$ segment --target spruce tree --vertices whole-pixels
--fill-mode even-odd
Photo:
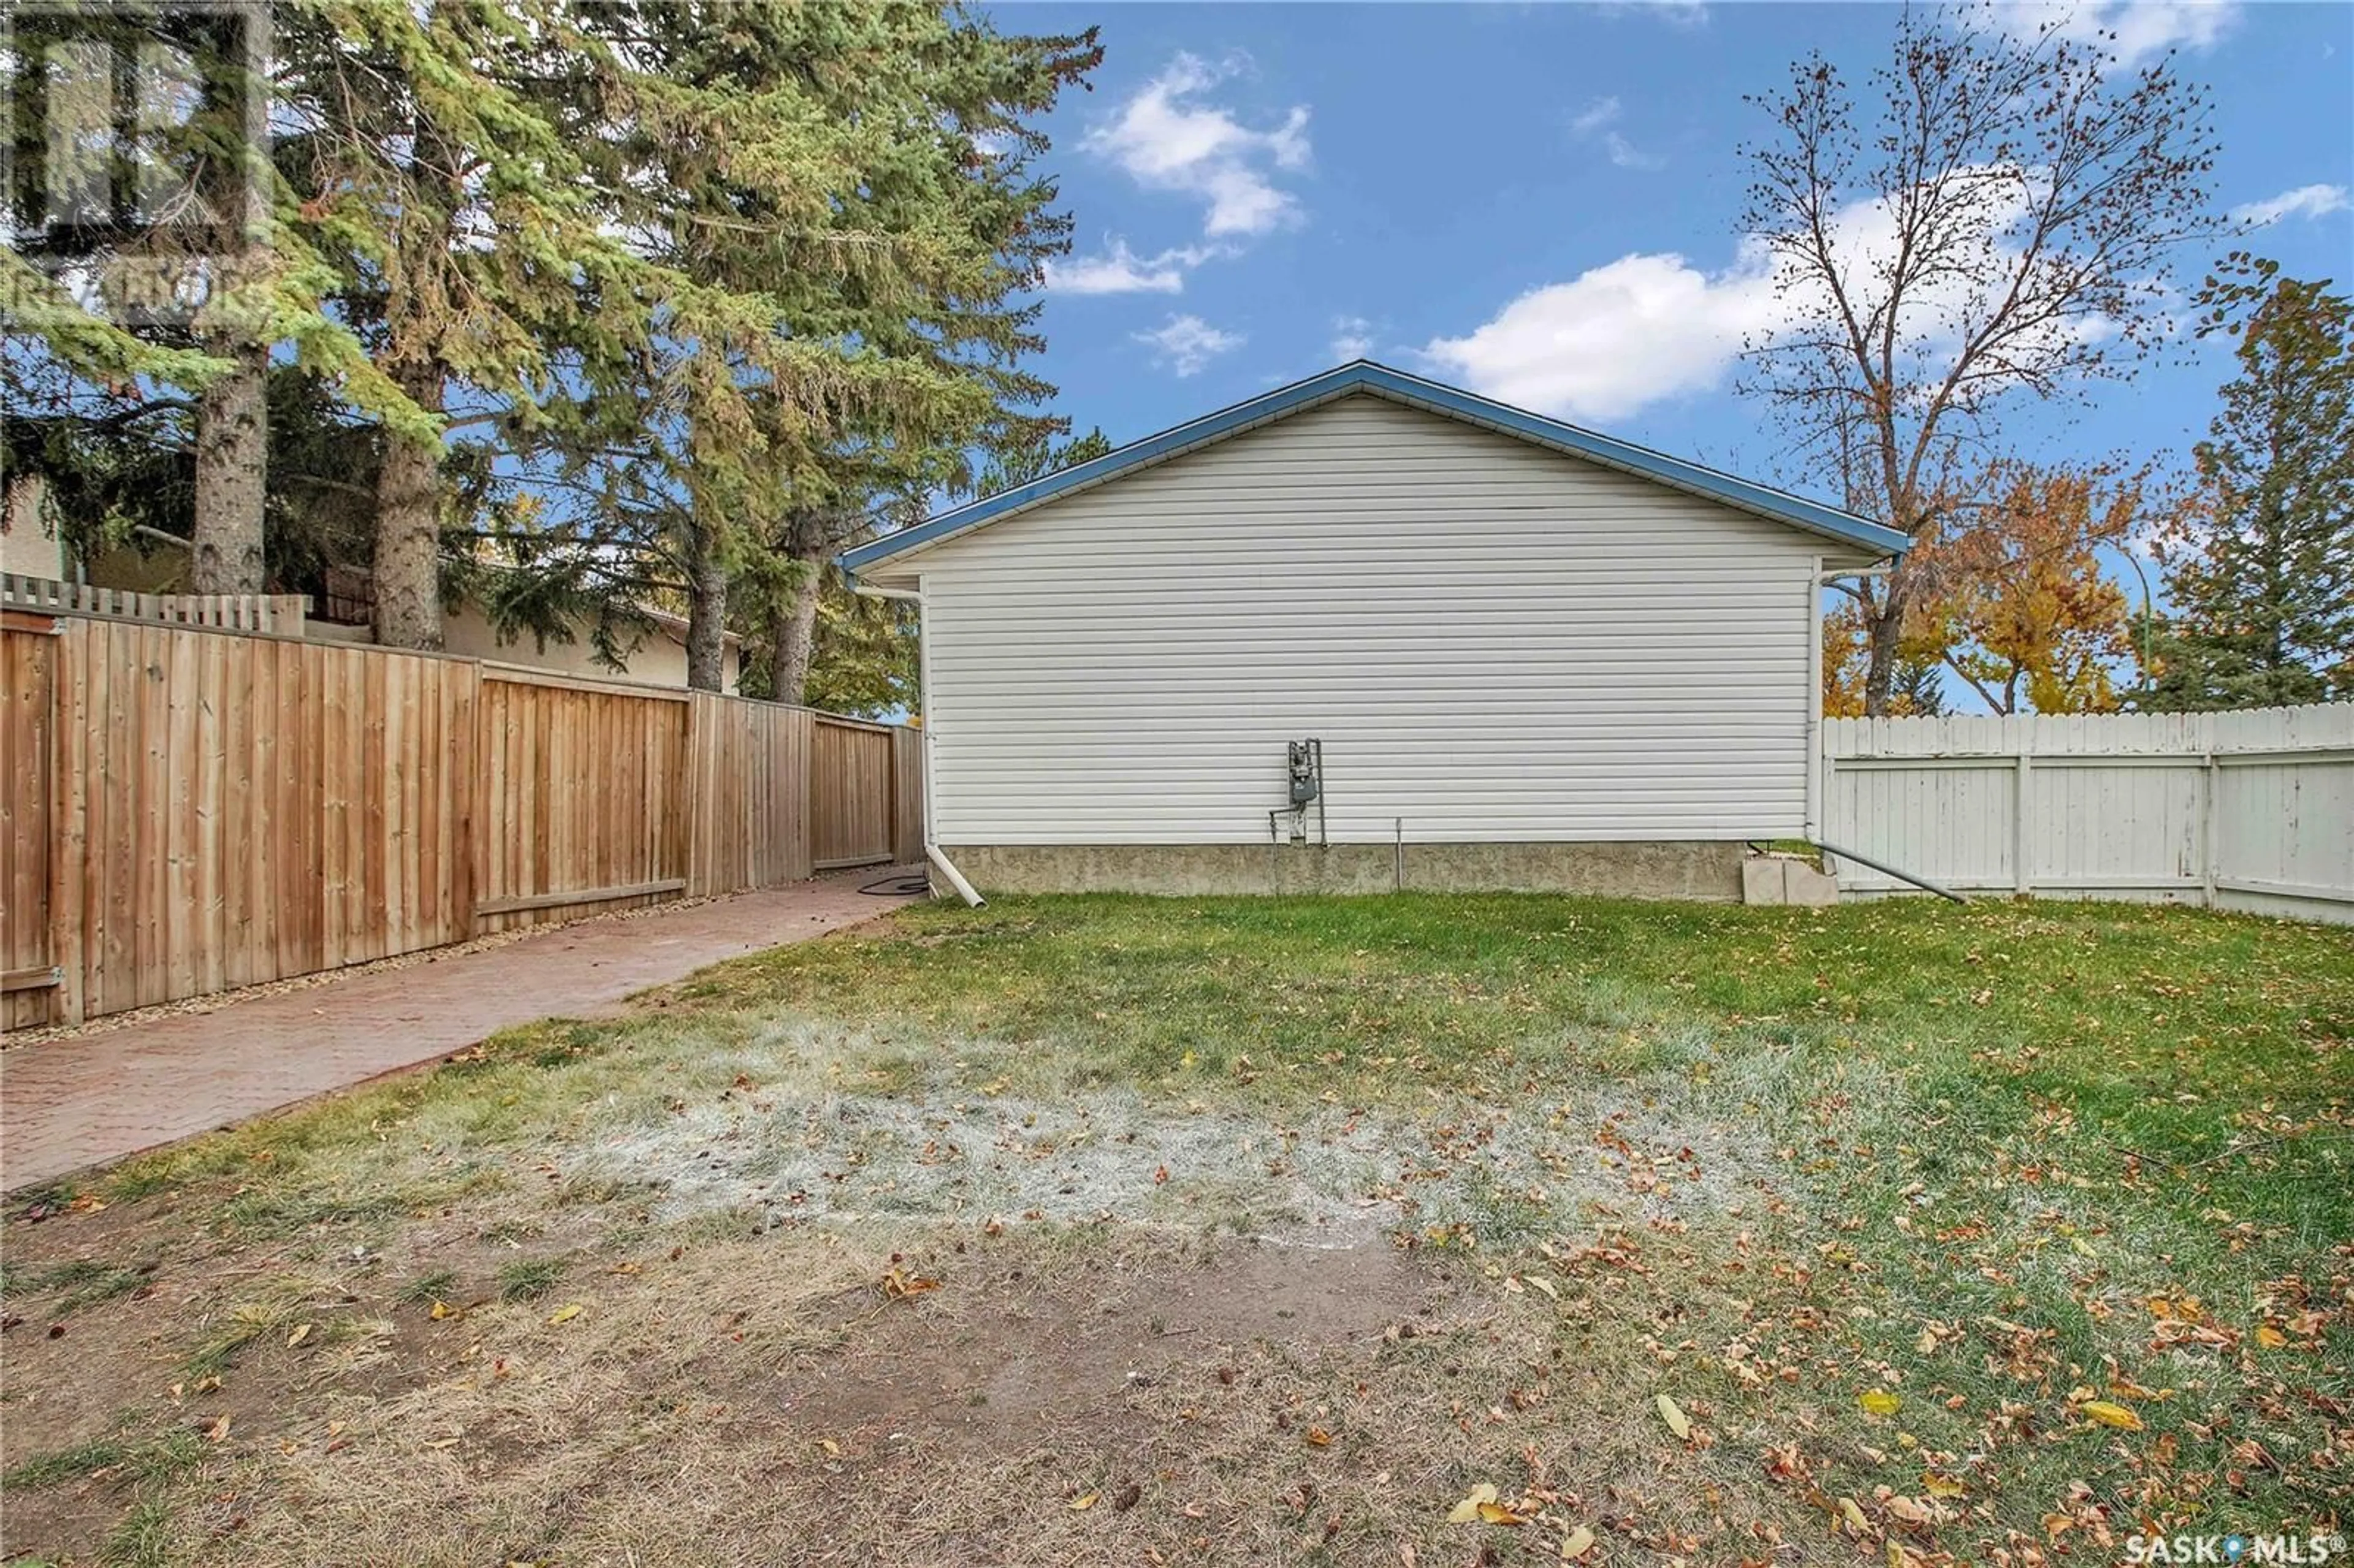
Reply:
[[[1100,57],[1092,37],[1006,37],[951,6],[611,5],[567,14],[568,49],[599,68],[580,87],[581,132],[617,228],[649,264],[681,281],[631,353],[588,344],[568,397],[548,409],[539,450],[557,489],[581,508],[579,553],[548,566],[581,579],[634,577],[673,584],[688,615],[689,683],[716,687],[731,593],[750,589],[752,621],[773,647],[806,649],[823,565],[869,513],[933,491],[969,487],[971,450],[1044,439],[1058,422],[1028,411],[1052,390],[1014,363],[1039,345],[1031,302],[1043,258],[1067,246],[1068,223],[1033,164],[1044,141],[1028,123]],[[779,674],[789,700],[807,673],[805,652]]]
[[[2177,711],[2289,705],[2354,696],[2354,309],[2327,285],[2281,277],[2275,262],[2236,254],[2200,294],[2207,328],[2236,334],[2239,376],[2221,390],[2223,407],[2195,454],[2209,501],[2163,544],[2171,620],[2159,647],[2160,671],[2138,705]]]

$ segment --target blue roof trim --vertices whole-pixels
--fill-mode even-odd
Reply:
[[[946,540],[1070,491],[1084,488],[1305,408],[1356,391],[1369,391],[1670,484],[1819,535],[1891,555],[1902,555],[1911,545],[1905,535],[1846,512],[1361,359],[1128,445],[1104,456],[968,504],[841,554],[837,563],[854,573],[905,553]]]

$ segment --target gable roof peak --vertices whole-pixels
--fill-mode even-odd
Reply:
[[[1369,394],[1491,430],[1677,489],[1846,544],[1897,556],[1909,548],[1910,539],[1900,532],[1840,509],[1361,358],[1167,429],[1095,459],[933,516],[925,522],[846,551],[837,560],[852,573],[932,546],[1075,491],[1092,487],[1353,393]]]

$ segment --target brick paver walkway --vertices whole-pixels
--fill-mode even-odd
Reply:
[[[626,996],[726,959],[839,929],[885,914],[907,900],[862,895],[857,888],[892,874],[868,868],[803,884],[620,919],[555,927],[501,947],[272,994],[225,999],[211,1012],[164,1016],[96,1034],[0,1051],[0,1190],[46,1181],[452,1054],[503,1028],[544,1017],[606,1012]]]

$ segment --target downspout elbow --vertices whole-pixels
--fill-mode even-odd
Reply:
[[[925,853],[928,861],[970,907],[984,906],[985,901],[938,845],[928,841],[925,845]]]

